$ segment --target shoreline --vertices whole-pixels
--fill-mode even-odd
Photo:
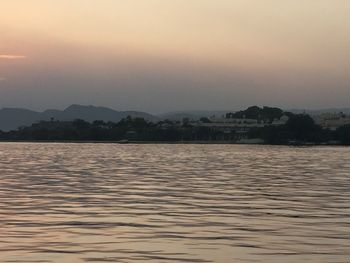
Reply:
[[[279,144],[259,143],[249,143],[229,141],[109,141],[87,140],[0,140],[0,143],[55,143],[59,144],[63,143],[78,144],[178,144],[187,145],[185,144],[202,145],[250,145],[273,146],[284,146],[303,147],[326,146],[346,146],[344,147],[350,146],[345,144],[327,143],[318,144],[316,143],[283,143]]]

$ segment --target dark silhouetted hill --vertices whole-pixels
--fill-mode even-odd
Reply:
[[[139,117],[149,121],[157,121],[157,117],[144,112],[134,111],[117,111],[109,108],[92,106],[72,105],[62,111],[50,109],[43,112],[38,112],[25,109],[11,108],[5,108],[0,110],[0,130],[5,131],[13,130],[23,126],[27,126],[39,121],[46,121],[52,118],[61,121],[71,121],[77,119],[81,119],[90,122],[97,120],[109,121],[114,122],[118,122],[122,119],[130,116],[135,118]]]
[[[4,108],[0,110],[0,130],[7,131],[13,129],[15,129],[21,126],[26,126],[30,125],[34,122],[40,120],[40,113],[38,112],[33,111],[25,109],[13,108]]]

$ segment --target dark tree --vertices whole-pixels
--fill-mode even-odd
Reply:
[[[341,127],[336,130],[336,138],[343,144],[350,145],[350,124]]]
[[[297,114],[295,115],[290,115],[289,119],[286,125],[287,130],[293,133],[295,139],[303,141],[314,141],[314,138],[315,134],[321,131],[321,127],[315,124],[314,120],[308,115],[304,114]]]

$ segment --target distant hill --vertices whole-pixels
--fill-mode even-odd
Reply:
[[[10,129],[15,129],[21,126],[25,126],[30,125],[34,122],[40,120],[40,113],[33,111],[25,109],[11,108],[4,108],[0,110],[0,130],[5,131],[12,130]]]
[[[47,110],[43,112],[38,112],[25,109],[11,108],[4,108],[0,110],[0,130],[5,131],[13,130],[18,128],[22,126],[27,126],[39,121],[44,120],[49,120],[53,117],[55,120],[66,121],[77,119],[82,119],[91,122],[97,120],[110,121],[114,122],[118,122],[122,119],[128,116],[135,117],[140,117],[145,119],[149,121],[155,121],[159,119],[155,116],[144,112],[132,111],[117,111],[109,108],[103,107],[88,106],[78,105],[72,105],[62,111],[60,110]]]

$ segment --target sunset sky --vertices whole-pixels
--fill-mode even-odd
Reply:
[[[350,1],[342,0],[170,0],[2,0],[0,11],[0,107],[24,107],[37,110],[52,108],[62,109],[74,103],[107,106],[119,110],[141,110],[154,113],[177,110],[199,110],[238,109],[252,105],[267,105],[288,108],[301,108],[350,107]]]

